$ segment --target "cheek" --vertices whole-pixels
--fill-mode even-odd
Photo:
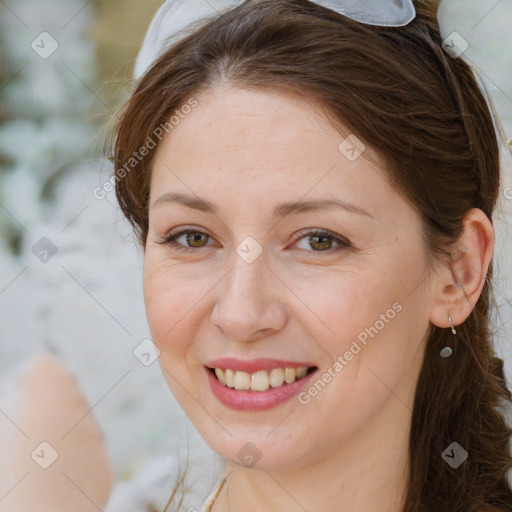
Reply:
[[[366,266],[364,271],[342,272],[333,272],[319,279],[303,281],[297,293],[308,307],[302,317],[305,328],[309,332],[323,354],[322,367],[339,377],[330,392],[342,394],[348,404],[357,396],[359,401],[355,406],[365,409],[362,402],[366,401],[368,411],[388,395],[388,388],[379,382],[379,377],[393,388],[414,364],[422,337],[421,333],[427,328],[425,307],[411,291],[411,283],[420,273],[420,266],[409,267],[396,265],[396,260],[382,258],[378,265]],[[319,401],[328,400],[329,394],[325,394]]]
[[[148,253],[144,263],[144,295],[147,318],[153,341],[164,354],[181,352],[187,339],[184,332],[187,330],[194,313],[194,305],[198,303],[200,293],[197,281],[187,280],[180,276],[179,269],[169,268],[164,260],[158,260]]]
[[[170,263],[166,255],[154,249],[146,252],[144,263],[144,276],[143,283],[146,314],[153,341],[161,351],[161,362],[168,362],[172,367],[182,363],[185,357],[188,363],[195,365],[197,347],[192,346],[197,337],[197,333],[200,327],[211,315],[211,300],[215,287],[223,275],[205,269],[202,273],[189,266]]]
[[[308,323],[308,330],[314,333],[315,337],[327,352],[331,354],[342,354],[359,335],[364,338],[365,329],[372,326],[377,322],[379,327],[382,322],[381,315],[389,312],[386,317],[394,317],[396,312],[392,307],[399,295],[396,284],[390,276],[378,269],[374,269],[370,272],[332,272],[314,279],[305,280],[297,285],[297,295],[303,300],[304,321]]]
[[[201,284],[197,281],[185,279],[178,268],[170,268],[164,260],[153,259],[151,254],[145,258],[144,267],[144,294],[147,319],[153,341],[160,351],[158,361],[164,377],[171,391],[187,414],[193,414],[189,409],[201,397],[195,396],[198,390],[194,390],[194,377],[190,368],[196,364],[189,360],[191,356],[191,346],[194,339],[195,330],[199,322],[198,318],[200,305],[201,291],[197,289]],[[192,400],[191,393],[196,397]]]

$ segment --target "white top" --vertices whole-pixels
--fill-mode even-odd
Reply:
[[[199,512],[210,512],[214,502],[217,497],[222,489],[226,481],[227,475],[227,469],[225,469],[220,476],[214,487],[206,499],[201,508]]]

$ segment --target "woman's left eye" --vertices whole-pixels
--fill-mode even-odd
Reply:
[[[346,248],[350,246],[348,240],[335,236],[328,231],[318,230],[316,231],[312,231],[305,233],[304,232],[300,233],[295,237],[298,242],[305,241],[306,245],[314,249],[314,251],[309,251],[308,249],[300,248],[308,252],[326,252],[332,249],[336,250],[337,249]],[[332,243],[336,244],[334,247]]]
[[[325,252],[350,247],[351,245],[349,241],[341,237],[336,236],[327,231],[321,230],[315,230],[307,232],[301,232],[294,236],[295,241],[294,245],[299,246],[298,242],[304,243],[314,250],[312,251],[303,247],[298,249],[307,252]],[[213,239],[204,232],[193,230],[183,230],[168,236],[160,243],[172,246],[179,250],[192,250],[216,244],[207,244]]]

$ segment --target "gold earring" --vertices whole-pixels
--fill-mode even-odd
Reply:
[[[450,357],[453,353],[453,351],[451,347],[448,346],[443,348],[440,352],[440,356],[444,358],[446,358]],[[452,333],[455,335],[456,331],[453,325],[452,319],[450,315],[448,317]]]
[[[456,330],[453,325],[451,316],[449,316],[449,321],[451,329],[451,330],[454,335],[457,334]]]

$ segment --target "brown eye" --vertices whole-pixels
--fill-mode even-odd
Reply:
[[[203,247],[207,242],[209,237],[206,234],[198,232],[188,232],[186,235],[186,240],[188,244],[192,247]]]
[[[170,246],[178,250],[184,250],[205,247],[212,244],[207,243],[211,240],[211,237],[203,232],[192,230],[182,230],[182,231],[169,235],[161,242]]]
[[[320,251],[330,249],[332,245],[333,241],[332,237],[327,236],[323,235],[311,235],[309,238],[310,242],[310,246],[315,249]]]
[[[350,247],[351,245],[349,241],[341,237],[335,236],[331,233],[326,231],[322,231],[314,230],[316,231],[303,232],[299,233],[296,238],[296,245],[303,251],[311,253],[333,251]],[[300,244],[303,244],[301,248]]]

